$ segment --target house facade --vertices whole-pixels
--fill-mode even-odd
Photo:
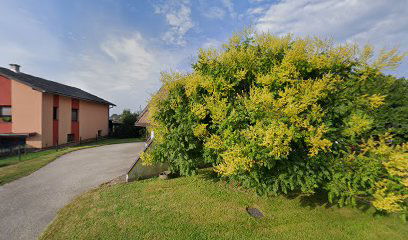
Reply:
[[[103,99],[77,88],[33,76],[20,72],[20,66],[12,64],[10,69],[0,67],[0,144],[7,142],[19,141],[23,137],[28,147],[35,148],[44,148],[104,136],[108,135],[109,129],[109,109],[113,104]]]

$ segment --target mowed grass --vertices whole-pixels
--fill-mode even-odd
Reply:
[[[330,206],[319,200],[302,197],[289,198],[281,197],[261,197],[251,192],[243,191],[213,180],[204,172],[199,175],[168,180],[153,179],[111,186],[105,186],[87,193],[79,197],[60,211],[54,221],[39,239],[175,239],[326,239],[407,239],[408,233],[408,225],[404,223],[396,216],[374,216],[372,209],[364,210],[352,208],[341,208]],[[266,216],[262,219],[256,219],[248,215],[245,209],[249,206],[259,208]]]
[[[124,143],[128,143],[133,142],[142,141],[142,139],[134,138],[130,138],[128,139],[106,139],[94,142],[86,143],[78,146],[61,148],[57,150],[53,149],[43,151],[24,154],[21,155],[21,159],[19,160],[18,156],[7,157],[5,158],[0,158],[0,185],[10,182],[17,179],[28,175],[49,163],[59,157],[70,152],[87,148],[96,147],[104,145]]]

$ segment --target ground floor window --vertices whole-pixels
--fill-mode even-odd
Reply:
[[[11,122],[12,120],[11,106],[0,106],[0,119],[4,122]]]
[[[67,134],[67,142],[74,142],[75,136],[75,134]]]

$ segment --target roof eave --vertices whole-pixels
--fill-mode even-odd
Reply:
[[[92,102],[96,103],[109,105],[112,106],[116,106],[116,105],[110,102],[105,100],[103,101],[97,101],[83,98],[71,96],[69,95],[57,92],[47,91],[43,90],[42,92],[47,93],[63,96],[77,99],[85,101]]]
[[[116,106],[116,105],[112,103],[105,100],[103,101],[105,102],[99,101],[95,101],[93,100],[76,97],[71,96],[61,93],[57,92],[47,91],[45,89],[39,88],[28,83],[24,81],[22,81],[16,78],[9,75],[0,73],[0,76],[3,76],[11,79],[28,86],[32,88],[33,90],[40,91],[40,92],[54,94],[63,96],[77,99],[85,101],[93,102],[97,103],[104,104],[112,106]]]

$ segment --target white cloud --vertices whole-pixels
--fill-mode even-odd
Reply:
[[[203,43],[201,48],[205,49],[212,48],[219,48],[221,47],[223,42],[216,39],[210,38],[209,37],[206,41],[206,42]]]
[[[123,108],[129,108],[133,109],[146,104],[146,99],[160,87],[160,72],[175,68],[183,59],[183,54],[172,52],[165,50],[154,48],[149,43],[141,34],[136,32],[131,35],[123,36],[114,36],[101,43],[98,50],[81,56],[73,64],[73,71],[63,78],[70,84],[76,86],[84,90],[99,94],[100,96],[108,99],[120,106],[119,110]]]
[[[223,19],[225,15],[225,11],[221,8],[217,7],[212,7],[205,11],[203,11],[203,15],[208,18],[213,19]]]
[[[164,34],[162,39],[167,42],[173,44],[183,46],[187,45],[186,44],[185,36],[190,29],[194,27],[194,24],[191,18],[191,11],[190,2],[187,0],[181,0],[179,1],[175,0],[167,1],[161,4],[155,6],[155,13],[164,15],[167,23],[171,28]]]
[[[247,12],[248,14],[253,15],[258,15],[263,14],[266,10],[266,8],[264,7],[258,7],[254,8],[249,8]]]
[[[309,35],[315,35],[323,37],[331,37],[339,42],[346,42],[350,41],[362,43],[370,43],[374,45],[378,48],[399,46],[401,51],[408,51],[408,1],[404,0],[395,0],[391,2],[382,0],[347,0],[343,1],[333,0],[284,0],[270,6],[268,10],[256,21],[256,28],[260,31],[268,31],[275,34],[282,35],[287,33],[291,33],[302,36]],[[400,66],[400,73],[407,75],[408,70],[402,70],[405,68]],[[407,66],[407,60],[402,64]]]
[[[234,9],[234,4],[232,0],[222,0],[222,3],[226,9],[227,9],[229,13],[232,18],[235,18],[237,15]]]

